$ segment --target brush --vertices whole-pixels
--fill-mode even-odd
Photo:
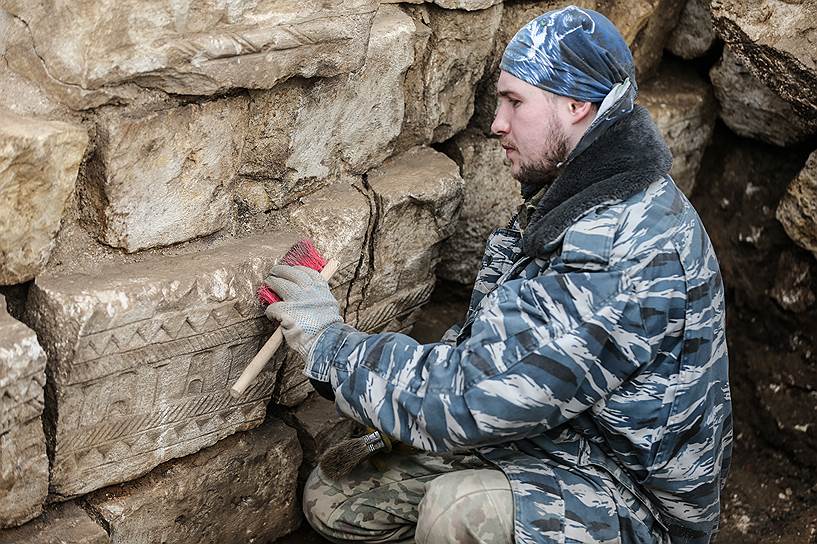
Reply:
[[[310,240],[306,239],[298,242],[290,249],[282,259],[282,263],[291,266],[305,266],[320,272],[321,276],[328,281],[337,270],[339,265],[338,261],[332,259],[326,260],[317,250]],[[230,395],[234,398],[239,398],[255,379],[283,342],[283,329],[279,326],[257,354],[250,362],[230,389]],[[259,300],[264,304],[270,304],[283,300],[267,286],[262,284],[257,293]]]
[[[370,455],[380,450],[391,451],[392,445],[390,439],[376,430],[370,428],[369,433],[363,436],[342,441],[326,450],[319,461],[320,470],[330,479],[336,481],[341,480]]]

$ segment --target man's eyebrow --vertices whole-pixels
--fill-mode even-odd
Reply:
[[[506,90],[498,90],[496,95],[507,98],[510,97],[516,98],[520,98],[520,96],[516,93],[512,91]]]

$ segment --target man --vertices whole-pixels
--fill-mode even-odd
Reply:
[[[317,273],[298,267],[275,266],[267,282],[285,301],[268,307],[268,316],[282,322],[287,342],[306,358],[306,374],[332,391],[340,412],[416,448],[419,454],[394,453],[357,468],[346,480],[334,482],[317,470],[309,478],[303,502],[308,521],[322,534],[334,542],[707,543],[718,526],[719,498],[731,452],[731,415],[724,330],[724,292],[715,254],[696,212],[669,177],[670,153],[645,109],[635,105],[636,85],[632,57],[616,28],[600,14],[573,6],[539,16],[518,32],[504,52],[498,86],[499,104],[492,130],[500,139],[527,201],[516,220],[491,234],[464,326],[435,344],[421,345],[400,333],[364,334],[342,323],[333,297]]]

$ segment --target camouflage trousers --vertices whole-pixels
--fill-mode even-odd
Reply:
[[[305,486],[303,505],[306,518],[316,531],[332,542],[388,543],[484,543],[509,544],[513,542],[514,511],[510,484],[502,472],[474,456],[441,456],[421,452],[411,453],[392,452],[386,455],[379,455],[362,464],[341,481],[330,481],[317,467],[311,474]]]

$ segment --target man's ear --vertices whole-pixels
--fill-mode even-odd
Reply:
[[[576,124],[585,121],[590,116],[592,117],[595,112],[595,105],[591,102],[586,102],[570,99],[569,98],[567,105],[571,124]]]

